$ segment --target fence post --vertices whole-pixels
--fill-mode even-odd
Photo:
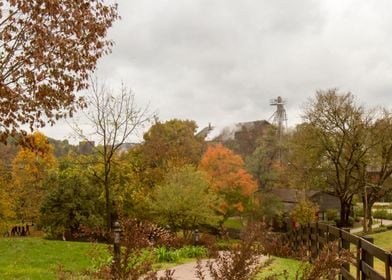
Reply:
[[[311,249],[312,251],[311,235],[311,230],[310,223],[308,223],[307,226],[307,233],[306,231],[308,239],[307,240],[307,244],[309,255],[309,259],[311,259],[312,254]]]
[[[348,251],[350,251],[350,242],[347,240],[343,239],[342,234],[340,234],[341,241],[341,245],[342,249],[344,249]],[[343,268],[345,268],[349,273],[350,269],[350,265],[349,263],[345,263],[344,265],[343,263]],[[350,228],[346,227],[340,229],[347,232],[350,232]],[[343,276],[342,279],[345,279]]]
[[[363,261],[371,267],[374,267],[374,259],[372,255],[367,252],[367,251],[362,249],[362,261]],[[374,238],[370,236],[362,236],[364,237],[362,238],[371,243],[374,243]],[[371,279],[367,277],[366,276],[362,271],[362,278],[360,279]]]
[[[298,248],[301,248],[304,242],[304,232],[302,224],[300,225],[299,226],[299,242],[298,246],[299,244]]]
[[[318,236],[316,224],[311,223],[309,228],[310,246],[310,259],[312,263],[317,257],[318,253],[318,248],[317,250],[318,244],[318,240],[317,236]],[[312,236],[313,234],[314,238],[313,240]]]

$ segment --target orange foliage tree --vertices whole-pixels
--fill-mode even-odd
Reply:
[[[225,218],[229,217],[230,215],[243,212],[249,204],[251,195],[257,190],[257,183],[252,177],[244,168],[244,163],[241,157],[229,149],[220,144],[208,146],[206,153],[205,151],[198,168],[208,174],[211,186],[216,193],[221,197],[223,201],[219,207],[219,211],[223,214]]]

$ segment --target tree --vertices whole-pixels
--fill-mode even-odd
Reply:
[[[272,125],[264,120],[262,121],[256,121],[240,123],[235,124],[235,126],[229,127],[224,128],[222,132],[212,140],[222,143],[226,147],[230,149],[240,156],[244,159],[252,154],[258,146],[258,141],[266,135],[272,127]]]
[[[10,194],[13,200],[13,207],[18,218],[23,221],[29,220],[32,221],[37,221],[39,215],[39,211],[43,197],[46,191],[43,185],[43,181],[45,180],[50,169],[56,168],[57,164],[57,160],[54,156],[52,147],[48,142],[47,138],[39,131],[25,137],[25,145],[21,147],[12,164],[12,178],[13,182],[10,190]]]
[[[0,4],[0,140],[4,142],[9,134],[14,134],[24,125],[28,125],[30,129],[42,127],[47,123],[54,124],[57,119],[70,115],[79,107],[84,107],[84,102],[74,94],[88,87],[87,79],[96,66],[98,59],[109,52],[113,42],[105,38],[108,29],[118,17],[116,5],[107,5],[101,0],[82,0],[78,1],[70,0],[57,1],[47,0],[4,0]]]
[[[319,153],[321,149],[320,159],[323,161],[320,167],[325,170],[325,175],[329,189],[334,194],[339,197],[341,204],[340,222],[342,226],[348,226],[353,196],[358,193],[362,185],[361,179],[364,173],[364,163],[366,155],[372,145],[369,141],[372,137],[369,137],[373,117],[370,113],[366,113],[364,108],[355,104],[353,95],[349,93],[342,94],[333,89],[325,91],[318,91],[315,98],[309,101],[304,113],[304,119],[306,123],[306,128],[309,132],[307,139],[303,144],[310,153]]]
[[[362,196],[364,204],[364,220],[365,218],[364,227],[365,230],[372,228],[372,208],[374,203],[385,197],[387,195],[392,192],[392,177],[391,179],[392,171],[392,118],[391,113],[384,109],[380,116],[376,119],[370,132],[372,133],[372,141],[373,145],[370,148],[365,162],[366,166],[364,167],[365,175],[363,178],[363,186],[361,189]]]
[[[318,218],[317,216],[318,210],[319,212],[319,207],[313,203],[307,200],[302,200],[296,205],[292,211],[292,215],[294,219],[295,222],[301,225],[305,225],[314,222],[316,222]]]
[[[244,168],[244,163],[240,156],[235,154],[230,150],[219,144],[209,146],[204,154],[199,166],[199,170],[206,172],[209,176],[210,182],[213,190],[222,197],[223,201],[219,208],[226,218],[235,213],[239,213],[243,212],[250,201],[250,197],[257,189],[257,184],[252,177]]]
[[[280,147],[277,140],[276,131],[276,127],[271,127],[265,131],[264,135],[258,139],[256,148],[251,155],[247,157],[245,161],[247,169],[251,172],[258,182],[259,188],[265,190],[269,190],[273,187],[281,183],[281,175],[283,167],[279,163],[278,155],[282,147]]]
[[[78,233],[81,225],[85,226],[96,227],[102,225],[102,219],[104,212],[103,203],[100,199],[100,192],[98,187],[93,184],[86,175],[86,171],[77,166],[73,166],[56,172],[55,179],[46,182],[52,190],[47,194],[43,200],[42,206],[40,210],[41,214],[40,221],[42,226],[54,237],[65,231],[69,231],[72,234]]]
[[[123,85],[117,96],[104,86],[99,86],[97,82],[92,82],[92,94],[87,98],[88,110],[85,115],[89,123],[93,128],[92,134],[86,135],[80,127],[76,123],[74,127],[79,137],[83,138],[84,140],[88,141],[90,137],[95,137],[98,141],[98,145],[95,149],[97,155],[96,160],[96,165],[90,168],[97,181],[103,187],[105,199],[106,219],[106,224],[107,230],[110,230],[112,225],[112,216],[114,208],[112,206],[114,201],[111,195],[112,181],[111,183],[112,168],[115,163],[116,153],[125,142],[134,134],[136,130],[148,123],[151,117],[147,107],[143,108],[138,107],[135,100],[135,95],[131,92]]]
[[[275,195],[269,192],[257,192],[254,197],[254,206],[252,210],[251,216],[254,221],[261,220],[266,221],[268,224],[281,225],[284,212],[284,206],[281,199]]]
[[[163,182],[155,187],[152,192],[149,204],[150,214],[151,218],[160,224],[170,226],[172,230],[183,229],[185,239],[189,237],[190,230],[196,229],[201,225],[213,225],[217,223],[218,217],[212,207],[216,204],[217,196],[210,190],[208,182],[202,172],[196,170],[194,166],[187,165],[173,170],[169,172]]]
[[[197,126],[194,121],[173,119],[165,122],[156,121],[154,125],[144,134],[144,143],[138,147],[133,151],[134,155],[138,157],[141,162],[139,171],[143,174],[144,182],[148,186],[152,187],[161,182],[169,170],[176,167],[180,167],[187,164],[198,165],[204,150],[205,144],[204,137],[196,135]]]
[[[12,202],[7,186],[11,183],[11,179],[6,170],[4,163],[0,160],[0,174],[2,174],[0,178],[0,230],[2,230],[3,224],[1,223],[8,223],[6,222],[15,218],[15,214],[12,208]]]
[[[306,190],[315,189],[319,189],[327,191],[330,189],[327,176],[330,165],[325,160],[324,155],[325,151],[322,145],[317,141],[314,140],[318,138],[316,131],[313,126],[307,123],[303,123],[296,126],[296,127],[292,132],[287,135],[288,148],[287,153],[287,161],[288,159],[287,169],[289,184],[292,187]]]

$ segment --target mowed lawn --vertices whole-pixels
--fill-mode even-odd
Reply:
[[[25,238],[0,238],[0,279],[57,279],[56,274],[59,265],[62,265],[65,270],[69,270],[75,272],[83,271],[92,266],[91,259],[88,254],[94,249],[92,243],[71,242],[47,240],[36,237],[27,237]],[[106,253],[106,245],[99,245],[98,250],[104,254]]]
[[[389,231],[378,233],[371,235],[374,239],[374,244],[383,249],[387,251],[392,251],[392,232],[390,229]],[[384,277],[385,275],[384,273],[385,271],[384,263],[380,261],[377,259],[375,259],[374,265],[377,271],[379,271]]]
[[[276,275],[277,279],[280,280],[291,279],[295,279],[296,277],[297,272],[301,266],[301,262],[293,259],[282,258],[276,257],[272,257],[272,264],[267,267],[263,268],[261,272],[258,274],[257,279],[264,279],[268,277],[269,276]]]
[[[388,230],[390,231],[387,231],[371,235],[373,238],[374,236],[374,244],[388,251],[392,251],[392,230]]]

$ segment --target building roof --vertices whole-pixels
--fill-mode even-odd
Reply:
[[[321,211],[325,211],[332,208],[336,209],[340,209],[340,203],[339,198],[335,196],[320,190],[304,190],[284,188],[280,188],[274,189],[271,192],[279,198],[280,198],[286,210],[290,211],[298,203],[306,198],[315,203],[319,205]]]

